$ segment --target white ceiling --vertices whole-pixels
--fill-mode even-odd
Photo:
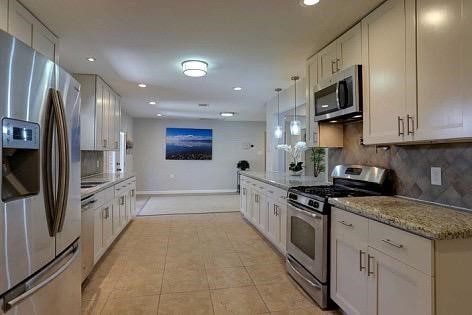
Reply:
[[[341,33],[378,5],[383,0],[324,0],[312,7],[301,7],[296,0],[51,0],[21,0],[25,5],[54,32],[60,37],[60,63],[71,72],[100,74],[122,97],[122,101],[128,113],[136,117],[154,117],[159,112],[171,117],[194,118],[218,118],[221,111],[233,111],[239,114],[233,120],[265,120],[264,103],[273,96],[275,87],[285,88],[291,85],[290,76],[294,74],[304,75],[306,59]],[[196,58],[209,62],[209,74],[203,78],[188,78],[181,73],[180,64],[183,60]],[[144,82],[149,86],[144,90],[137,87],[137,82]],[[86,61],[87,56],[97,57],[97,61],[93,64]],[[198,108],[198,103],[209,103],[210,108]],[[243,86],[242,92],[232,91],[233,86]],[[159,103],[154,106],[147,103],[156,99]]]

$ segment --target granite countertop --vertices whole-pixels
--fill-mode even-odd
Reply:
[[[104,173],[102,174],[94,175],[81,178],[81,183],[94,182],[102,181],[105,183],[94,186],[90,188],[81,188],[81,197],[82,199],[87,197],[100,191],[110,187],[120,182],[128,179],[136,175],[133,173]]]
[[[311,186],[328,185],[329,183],[323,178],[319,178],[312,176],[296,176],[290,175],[286,173],[272,172],[241,171],[240,174],[254,179],[262,181],[268,184],[273,185],[282,189],[287,190],[291,187],[300,186]]]
[[[472,238],[472,212],[461,211],[450,208],[397,197],[381,196],[375,197],[358,197],[336,198],[330,199],[330,204],[341,209],[387,224],[432,240],[446,240]]]

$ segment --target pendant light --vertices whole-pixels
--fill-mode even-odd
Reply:
[[[280,92],[283,90],[280,88],[276,88],[275,90],[277,93],[277,125],[274,131],[274,136],[277,140],[278,139],[282,138],[283,132],[283,131],[280,125]]]
[[[297,104],[296,99],[297,95],[296,84],[297,80],[299,80],[299,76],[294,76],[290,78],[292,79],[290,80],[294,81],[294,88],[295,94],[294,92],[295,97],[294,110],[294,120],[291,121],[290,125],[290,129],[291,135],[300,135],[301,133],[301,124],[299,120],[297,120],[296,110]]]

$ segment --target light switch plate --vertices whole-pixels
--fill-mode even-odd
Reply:
[[[431,167],[431,184],[434,185],[441,186],[442,184],[442,179],[441,168],[439,167]]]

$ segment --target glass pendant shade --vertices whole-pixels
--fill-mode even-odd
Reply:
[[[290,122],[290,129],[291,135],[300,135],[301,133],[301,125],[300,121],[296,120],[294,120]]]
[[[282,138],[283,132],[281,127],[280,126],[276,126],[275,130],[274,131],[274,136],[277,140],[278,139]]]

